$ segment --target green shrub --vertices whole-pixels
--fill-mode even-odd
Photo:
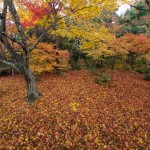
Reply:
[[[94,77],[94,82],[98,84],[102,84],[107,83],[111,80],[110,75],[109,75],[107,70],[104,70],[102,73],[98,72],[97,75],[97,77]]]
[[[96,69],[96,67],[94,66],[87,66],[86,69],[90,71],[92,74]]]
[[[140,56],[137,60],[135,64],[135,71],[137,71],[137,72],[145,74],[150,73],[150,63],[149,59],[148,61],[149,57],[148,55],[142,55],[144,56]]]
[[[81,68],[78,62],[79,61],[75,61],[71,60],[69,62],[71,66],[72,70],[80,70]]]
[[[150,73],[146,74],[144,74],[144,80],[149,81],[150,81]]]

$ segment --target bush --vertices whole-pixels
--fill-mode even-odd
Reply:
[[[137,60],[135,64],[135,71],[137,71],[137,72],[145,74],[150,73],[150,64],[149,57],[150,59],[149,55],[142,55],[144,56],[140,56]]]
[[[107,83],[111,80],[110,75],[109,75],[107,70],[103,70],[105,71],[102,71],[102,73],[99,73],[98,71],[97,76],[99,76],[94,78],[94,82],[98,84],[102,84]]]
[[[149,81],[150,81],[150,73],[146,74],[144,74],[144,80]]]
[[[69,61],[69,62],[71,66],[72,70],[80,70],[81,68],[78,62],[76,62],[72,60]]]

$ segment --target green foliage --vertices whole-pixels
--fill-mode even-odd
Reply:
[[[150,65],[146,64],[145,62],[139,61],[135,64],[135,69],[134,70],[138,72],[143,74],[148,73],[150,73]]]
[[[148,10],[147,6],[145,2],[140,1],[138,2],[134,2],[136,3],[132,4],[133,8],[132,6],[129,10],[128,9],[124,15],[120,17],[118,21],[121,26],[122,24],[122,30],[124,30],[130,33],[137,34],[143,33],[147,33],[147,30],[149,30],[149,14],[150,14]]]
[[[148,74],[144,74],[144,80],[149,81],[150,81],[150,73]]]
[[[71,50],[72,48],[72,43],[69,43],[69,40],[67,43],[67,41],[63,43],[59,43],[59,48],[63,49],[64,51],[66,49]]]
[[[76,62],[71,59],[69,62],[71,66],[72,70],[80,70],[81,68],[78,62]]]
[[[94,77],[94,82],[98,84],[102,84],[107,83],[111,80],[110,76],[108,72],[108,70],[101,70],[103,71],[99,72],[96,73],[97,77]]]
[[[141,33],[145,33],[146,31],[147,30],[143,27],[137,26],[136,26],[129,25],[125,26],[121,29],[127,31],[129,33],[137,34]]]
[[[139,10],[137,14],[139,16],[143,16],[148,15],[148,12],[147,12],[145,3],[141,1],[142,2],[140,2],[136,4],[136,8]]]
[[[93,57],[89,56],[88,55],[85,59],[85,61],[86,69],[90,71],[91,72],[95,71],[95,69],[100,68],[101,68],[99,59],[93,59]]]
[[[149,54],[139,56],[136,61],[134,67],[135,65],[135,71],[137,71],[137,72],[145,74],[150,73],[150,53],[147,53]]]
[[[99,18],[97,17],[96,16],[93,20],[93,22],[97,23],[102,24],[103,21]]]
[[[96,69],[96,67],[94,66],[87,66],[86,69],[90,71],[92,74]]]
[[[137,2],[134,6],[136,7],[133,7],[129,10],[127,10],[123,17],[127,19],[129,21],[130,21],[137,18],[138,19],[143,16],[149,15],[148,14],[148,13],[146,9],[146,6],[144,2]]]
[[[59,67],[55,66],[54,69],[56,74],[58,75],[62,75],[63,73],[63,72]]]
[[[35,80],[38,81],[40,80],[39,75],[40,74],[34,74]]]
[[[124,18],[128,20],[131,20],[137,18],[136,10],[132,9],[129,10],[128,9],[124,15]]]

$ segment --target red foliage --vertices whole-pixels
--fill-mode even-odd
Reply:
[[[51,14],[55,11],[57,12],[62,10],[62,5],[58,2],[52,2],[46,3],[48,2],[42,2],[42,3],[37,0],[33,1],[29,1],[19,0],[19,3],[23,5],[33,14],[30,20],[22,22],[23,27],[32,26],[36,25],[35,24],[34,22],[39,19],[43,19],[41,18],[46,15]]]
[[[34,22],[39,19],[42,19],[42,17],[50,13],[50,9],[51,8],[47,7],[46,3],[42,2],[44,3],[33,2],[29,1],[19,0],[19,3],[25,6],[32,14],[31,18],[30,19],[30,20],[22,22],[22,26],[25,27],[30,26],[34,26],[35,24]]]

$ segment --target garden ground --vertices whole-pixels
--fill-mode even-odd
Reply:
[[[98,150],[105,149],[109,150],[118,149],[137,149],[141,150],[150,149],[150,82],[144,81],[142,75],[138,73],[125,71],[111,71],[111,81],[109,84],[99,85],[94,83],[92,74],[85,70],[81,70],[77,71],[71,71],[67,72],[62,75],[49,74],[41,76],[38,81],[38,89],[44,95],[32,105],[28,105],[24,100],[26,94],[24,81],[21,75],[9,76],[1,76],[0,79],[0,149],[5,150],[17,150],[15,149],[22,150],[46,150],[50,149],[57,150],[64,150],[68,149],[75,150],[85,149]]]

